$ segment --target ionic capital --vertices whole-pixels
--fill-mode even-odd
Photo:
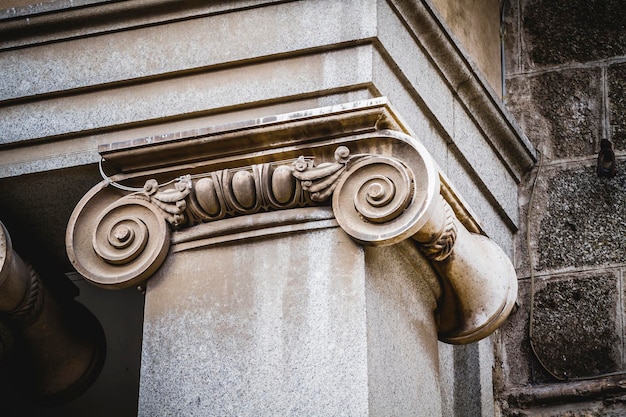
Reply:
[[[366,245],[390,245],[411,238],[442,277],[442,295],[439,312],[440,339],[452,343],[467,343],[487,336],[506,318],[514,303],[517,288],[515,272],[509,260],[495,244],[481,234],[474,221],[445,182],[430,155],[421,143],[403,132],[385,101],[372,101],[334,110],[327,109],[274,119],[270,122],[207,130],[204,135],[197,132],[185,141],[165,141],[148,146],[128,145],[123,149],[113,146],[101,153],[125,172],[104,180],[90,191],[79,203],[69,222],[66,241],[69,257],[79,273],[97,285],[116,288],[136,285],[148,279],[165,260],[173,246],[180,251],[220,234],[247,232],[253,228],[280,227],[321,217],[317,208],[329,207],[337,224],[356,241]],[[150,149],[157,155],[166,156],[164,149],[175,151],[169,161],[149,161]],[[235,152],[230,148],[236,139],[247,145],[246,150]],[[200,143],[208,144],[201,154],[194,153]],[[245,220],[254,216],[255,222]]]

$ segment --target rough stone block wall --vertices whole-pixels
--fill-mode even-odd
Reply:
[[[624,320],[626,264],[626,6],[622,0],[507,0],[505,4],[506,105],[528,137],[541,153],[541,161],[526,177],[521,194],[521,215],[527,219],[517,238],[515,263],[520,281],[519,307],[503,328],[496,372],[500,411],[503,416],[626,416],[626,369]],[[614,145],[619,173],[613,178],[597,178],[596,162],[601,139],[609,139]]]

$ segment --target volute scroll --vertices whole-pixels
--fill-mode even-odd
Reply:
[[[422,158],[421,155],[427,155],[416,142],[412,147],[416,151],[410,165],[393,156],[369,154],[351,154],[347,146],[339,146],[334,152],[336,163],[304,164],[301,159],[295,163],[294,176],[302,182],[304,189],[311,193],[311,200],[323,201],[332,195],[332,205],[335,216],[342,229],[356,240],[362,243],[376,246],[393,244],[408,238],[420,230],[428,219],[439,191],[439,178],[434,165],[429,158]]]
[[[160,266],[166,258],[170,243],[170,227],[166,219],[174,221],[175,217],[164,209],[167,204],[157,200],[161,206],[155,204],[148,194],[133,194],[108,202],[119,194],[104,182],[97,186],[79,202],[69,222],[66,237],[68,257],[78,272],[88,280],[99,286],[114,288],[123,288],[137,285],[151,276]],[[97,193],[99,198],[91,199]]]

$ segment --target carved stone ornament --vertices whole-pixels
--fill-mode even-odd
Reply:
[[[183,142],[166,138],[156,144],[133,143],[101,149],[104,158],[123,172],[98,184],[79,202],[69,222],[66,243],[69,257],[79,273],[97,285],[116,288],[136,285],[149,278],[164,261],[172,244],[206,239],[222,232],[221,223],[237,224],[238,219],[270,212],[293,211],[294,216],[280,218],[301,222],[306,217],[321,212],[310,208],[330,207],[338,225],[355,240],[366,245],[389,245],[411,238],[443,278],[443,293],[438,314],[441,340],[451,343],[468,343],[487,336],[507,317],[516,299],[517,283],[513,266],[500,248],[484,236],[447,184],[442,185],[437,167],[422,144],[403,132],[383,99],[274,118],[254,124],[232,125],[194,133]],[[232,143],[246,143],[246,151],[236,153]],[[241,231],[250,229],[243,220],[234,229]],[[256,228],[268,226],[261,219]]]

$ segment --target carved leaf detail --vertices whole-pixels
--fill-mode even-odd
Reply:
[[[436,239],[431,242],[420,244],[419,248],[425,256],[434,261],[442,261],[449,257],[452,252],[457,236],[457,228],[454,220],[456,218],[449,204],[442,198],[440,200],[444,208],[446,215],[445,225],[440,235]]]
[[[166,189],[159,192],[160,187],[155,179],[147,180],[144,186],[144,191],[140,194],[144,196],[153,204],[163,212],[165,218],[172,226],[177,227],[183,224],[186,219],[184,213],[187,207],[186,199],[190,193],[192,188],[192,182],[190,176],[188,175],[179,178],[175,185],[175,189]]]
[[[293,174],[301,183],[302,189],[309,192],[311,200],[317,202],[324,202],[331,196],[336,187],[338,180],[346,170],[347,163],[351,158],[348,147],[341,146],[336,149],[334,156],[337,162],[331,163],[322,163],[316,166],[313,165],[313,161],[302,156],[297,159],[293,164],[294,169]]]

